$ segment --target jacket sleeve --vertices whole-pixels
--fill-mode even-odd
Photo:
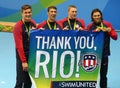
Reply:
[[[115,40],[117,40],[118,36],[113,27],[111,23],[107,23],[107,26],[111,28],[111,31],[109,33],[110,37]]]
[[[45,27],[43,26],[46,25],[46,21],[45,21],[41,22],[41,23],[37,25],[37,29]]]
[[[13,32],[14,39],[16,48],[19,55],[21,61],[23,62],[27,62],[24,52],[22,38],[22,30],[21,25],[15,25]]]
[[[84,20],[81,20],[81,23],[83,27],[83,29],[87,29],[85,28],[85,24]]]
[[[85,29],[85,30],[90,31],[91,26],[92,28],[92,23],[91,23],[89,24],[88,24],[86,28]]]

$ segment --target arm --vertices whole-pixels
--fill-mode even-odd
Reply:
[[[85,28],[85,24],[84,20],[81,20],[81,23],[84,30]]]
[[[26,59],[24,52],[23,46],[22,35],[22,30],[21,25],[17,24],[16,24],[14,28],[13,32],[15,43],[16,48],[18,53],[20,57],[21,62],[27,62]]]
[[[95,31],[95,29],[91,29],[93,25],[93,23],[89,23],[91,24],[88,24],[85,30],[90,31],[96,32]]]
[[[85,23],[83,19],[77,18],[75,19],[82,25],[76,29],[80,30],[85,30]]]
[[[64,23],[67,22],[68,18],[64,18],[58,21],[58,22],[62,29],[63,30],[69,30],[68,27],[69,26],[64,26]]]
[[[24,71],[28,71],[28,64],[25,56],[23,47],[22,34],[22,30],[21,25],[17,24],[18,25],[15,25],[13,32],[15,43],[16,48],[19,55],[20,59],[22,63],[23,72]]]
[[[113,27],[111,23],[107,22],[106,21],[107,27],[108,25],[107,30],[109,34],[112,39],[117,40],[118,36]]]

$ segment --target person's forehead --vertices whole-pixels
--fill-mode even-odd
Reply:
[[[100,12],[94,12],[93,15],[101,15]]]
[[[48,11],[56,11],[56,9],[52,8]]]
[[[24,9],[23,12],[27,12],[32,11],[31,9]]]
[[[77,9],[72,7],[72,8],[69,9],[69,11],[77,11]]]

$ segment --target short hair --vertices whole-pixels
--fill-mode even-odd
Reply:
[[[102,13],[100,9],[96,8],[92,10],[91,16],[92,22],[93,20],[93,15],[95,12],[99,12],[101,16],[101,20],[103,20]]]
[[[74,5],[69,5],[68,10],[69,12],[70,8],[78,8]]]
[[[56,10],[58,9],[54,6],[49,6],[47,10],[49,13],[50,9],[55,9]]]
[[[23,10],[30,9],[32,10],[31,5],[26,4],[21,7],[21,12],[23,12]]]

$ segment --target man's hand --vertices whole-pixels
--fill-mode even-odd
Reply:
[[[111,27],[107,27],[106,29],[109,33],[111,31]]]
[[[45,28],[40,27],[39,29],[41,30],[45,30]]]
[[[102,29],[99,28],[95,28],[97,29],[94,31],[98,32]]]
[[[64,30],[69,30],[68,27],[69,26],[67,26],[62,29]]]
[[[101,30],[104,32],[110,32],[111,30],[111,28],[109,27],[105,27]]]
[[[83,30],[83,28],[81,27],[76,28],[79,30]]]
[[[22,63],[23,71],[28,71],[28,63],[27,62],[24,62]]]

